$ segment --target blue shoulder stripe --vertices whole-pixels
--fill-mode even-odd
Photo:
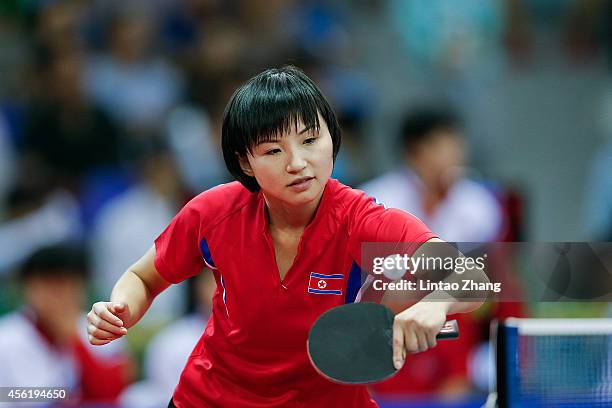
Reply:
[[[215,268],[216,267],[212,258],[212,256],[209,247],[205,238],[203,238],[200,243],[200,247],[203,257],[205,261],[211,268]]]

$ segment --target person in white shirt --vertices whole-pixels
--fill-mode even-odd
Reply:
[[[358,187],[387,207],[396,208],[410,212],[421,219],[444,240],[454,242],[487,242],[495,240],[499,235],[502,225],[502,213],[498,202],[492,193],[479,183],[464,177],[466,151],[460,124],[457,118],[450,112],[439,109],[423,108],[405,115],[400,133],[403,150],[403,164],[396,169]]]

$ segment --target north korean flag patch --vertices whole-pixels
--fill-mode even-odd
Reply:
[[[311,271],[308,288],[308,292],[313,294],[332,295],[342,295],[344,283],[344,274],[323,274],[312,272]]]

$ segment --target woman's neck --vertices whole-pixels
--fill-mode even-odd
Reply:
[[[264,194],[269,220],[270,227],[276,229],[302,230],[314,219],[323,194],[323,189],[317,198],[306,204],[296,206],[287,204],[270,198]]]

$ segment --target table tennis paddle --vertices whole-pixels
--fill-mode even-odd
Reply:
[[[394,318],[394,313],[385,306],[374,303],[353,303],[336,307],[327,311],[318,318],[311,328],[307,344],[308,354],[312,364],[319,373],[331,381],[344,384],[366,384],[378,382],[389,378],[397,372],[393,365],[392,356],[392,330]],[[459,337],[456,319],[446,322],[436,339],[452,339]]]

